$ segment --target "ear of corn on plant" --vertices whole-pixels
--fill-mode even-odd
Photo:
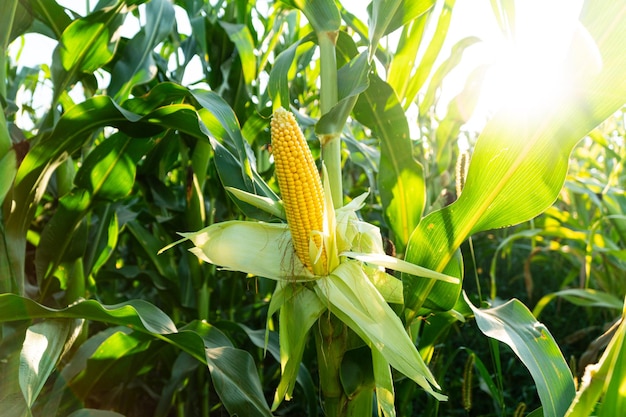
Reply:
[[[439,386],[420,356],[398,317],[386,302],[401,302],[402,286],[400,281],[384,272],[384,268],[391,268],[427,278],[457,283],[459,279],[428,270],[385,254],[379,228],[358,219],[356,211],[362,207],[366,195],[362,195],[343,207],[333,210],[327,183],[324,190],[306,142],[292,114],[283,109],[277,109],[271,123],[277,175],[282,194],[288,224],[233,221],[218,223],[194,233],[181,233],[185,240],[189,240],[196,246],[190,250],[203,260],[225,268],[241,271],[280,281],[273,298],[270,314],[280,308],[301,311],[297,314],[282,315],[280,338],[285,341],[291,338],[289,332],[296,332],[304,338],[313,322],[309,321],[307,329],[293,318],[310,315],[313,310],[318,318],[326,308],[352,329],[379,356],[379,362],[395,368],[413,380],[439,400],[447,398],[433,390]],[[275,400],[274,409],[286,395],[288,399],[295,381],[297,367],[289,366],[289,375],[283,374],[282,391]],[[294,351],[293,344],[280,343],[283,373],[289,361],[302,356],[302,351]],[[313,281],[313,291],[304,288],[294,291],[293,286],[300,281]],[[393,395],[379,397],[381,407],[393,405]],[[389,386],[384,372],[379,372],[378,388],[382,389]],[[310,302],[293,304],[298,298],[293,294],[305,294]],[[285,290],[293,295],[286,297]],[[296,238],[304,241],[296,244]]]
[[[295,251],[302,262],[309,270],[319,275],[324,275],[327,269],[326,264],[326,254],[322,240],[324,209],[323,211],[324,197],[320,177],[303,134],[296,122],[294,115],[280,107],[275,112],[271,122],[272,151],[274,155],[276,174]]]

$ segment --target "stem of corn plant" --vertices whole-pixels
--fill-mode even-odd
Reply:
[[[347,326],[330,312],[318,319],[318,329],[315,333],[320,383],[324,400],[325,416],[330,417],[337,417],[346,416],[348,409],[348,400],[341,383],[340,375],[341,363],[347,348],[348,330]],[[337,31],[325,31],[318,33],[318,40],[320,48],[320,108],[322,115],[328,113],[338,101],[336,50],[336,40],[338,35]],[[326,168],[327,174],[325,181],[329,181],[334,208],[340,208],[343,204],[343,197],[341,163],[341,148],[340,133],[320,136],[322,148],[322,158]]]
[[[327,114],[338,101],[337,71],[336,54],[336,41],[338,34],[336,31],[327,31],[318,33],[318,40],[320,48],[320,109],[322,114]],[[343,205],[343,198],[341,164],[341,147],[340,132],[334,134],[322,135],[320,138],[322,146],[322,157],[328,173],[328,179],[332,195],[333,204],[336,209]]]
[[[340,375],[341,363],[346,351],[348,335],[346,325],[331,313],[327,313],[318,319],[318,329],[315,333],[319,378],[324,400],[324,412],[327,417],[336,417],[345,416],[347,411],[348,400],[341,383]]]

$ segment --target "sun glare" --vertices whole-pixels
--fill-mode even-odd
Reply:
[[[527,110],[550,106],[570,93],[581,75],[576,58],[583,55],[599,61],[599,55],[592,40],[577,20],[582,6],[582,1],[558,0],[541,1],[537,0],[515,2],[516,10],[515,29],[511,36],[494,43],[492,50],[493,65],[486,79],[481,100],[482,104],[488,112],[492,112],[503,106],[516,109]],[[592,64],[584,63],[584,67],[600,67],[599,63]]]

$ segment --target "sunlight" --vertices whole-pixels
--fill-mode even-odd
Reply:
[[[495,42],[492,53],[493,65],[486,79],[480,104],[490,113],[504,106],[525,111],[549,107],[570,93],[582,75],[587,73],[574,63],[579,63],[579,57],[591,58],[591,61],[601,61],[592,40],[577,20],[582,6],[582,1],[556,0],[515,2],[516,8],[515,31],[509,38]],[[602,62],[586,62],[581,66],[596,69],[600,68]],[[570,49],[570,44],[576,47]]]

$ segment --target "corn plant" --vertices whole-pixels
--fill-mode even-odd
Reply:
[[[42,32],[56,43],[49,67],[19,70],[4,52],[0,64],[0,199],[0,323],[0,401],[9,416],[158,415],[453,415],[453,395],[439,348],[458,324],[474,319],[483,334],[508,345],[531,374],[542,405],[531,415],[590,416],[596,404],[601,415],[616,415],[622,406],[624,323],[615,324],[605,352],[577,390],[566,360],[548,329],[516,298],[496,307],[479,293],[466,293],[461,245],[472,235],[529,221],[550,208],[564,187],[571,153],[584,136],[599,140],[593,129],[623,106],[626,95],[626,58],[621,49],[626,33],[623,4],[610,1],[589,2],[575,28],[563,68],[573,68],[567,95],[540,97],[531,109],[512,100],[498,111],[474,140],[468,170],[452,171],[460,152],[455,142],[475,103],[485,68],[477,68],[441,120],[433,113],[441,83],[478,39],[471,37],[457,43],[448,57],[440,56],[456,2],[373,0],[364,23],[335,1],[235,2],[101,1],[82,16],[54,2],[9,0],[2,5],[0,37],[3,49],[27,32]],[[610,239],[621,240],[619,173],[607,176],[607,221],[616,222]],[[39,92],[43,85],[52,89],[45,111],[31,113],[32,129],[23,126],[16,115],[29,109],[18,91]],[[480,356],[472,354],[463,376],[469,380],[475,366],[495,397],[499,394]],[[418,107],[421,137],[412,141],[406,110]],[[141,15],[139,32],[127,38],[120,35],[125,20]],[[512,19],[510,2],[493,2],[501,23]],[[199,59],[202,76],[184,85],[186,68]],[[189,22],[189,34],[178,32],[175,10],[183,11]],[[387,49],[381,41],[399,29],[398,47]],[[463,387],[465,409],[470,410],[471,383]],[[502,395],[497,413],[507,413]],[[436,24],[434,35],[426,36],[429,24]],[[578,208],[590,207],[584,195]]]

